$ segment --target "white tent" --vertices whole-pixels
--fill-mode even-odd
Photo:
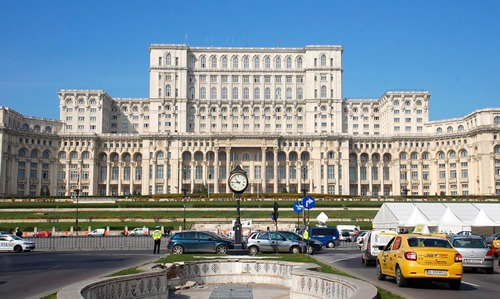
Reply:
[[[445,212],[441,218],[437,221],[437,227],[439,232],[448,233],[457,233],[461,231],[470,231],[472,227],[468,224],[464,222],[455,215],[449,207],[447,207]]]
[[[433,231],[443,231],[455,233],[464,230],[470,230],[480,226],[481,231],[497,231],[500,226],[500,203],[432,203],[426,202],[418,203],[407,202],[403,203],[384,203],[373,220],[373,229],[392,229],[396,230],[404,227],[409,228],[421,224],[425,224]]]

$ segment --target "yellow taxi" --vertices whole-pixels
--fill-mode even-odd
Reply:
[[[495,257],[498,257],[499,255],[500,242],[500,238],[498,236],[497,239],[492,241],[491,248],[493,253]],[[499,266],[500,264],[500,258],[499,260]]]
[[[406,286],[409,279],[426,279],[434,281],[445,281],[449,283],[450,288],[456,290],[460,288],[463,273],[462,256],[458,251],[453,248],[449,241],[445,238],[437,236],[416,234],[401,234],[391,239],[385,247],[381,248],[376,260],[377,278],[384,281],[387,276],[395,277],[397,286],[402,287]]]

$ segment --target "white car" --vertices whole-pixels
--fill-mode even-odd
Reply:
[[[35,249],[35,243],[31,241],[27,241],[23,239],[12,234],[4,234],[0,235],[0,251],[12,251],[20,253],[20,252],[27,251],[31,251]]]

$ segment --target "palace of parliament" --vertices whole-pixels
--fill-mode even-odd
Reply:
[[[62,90],[58,91],[60,121],[23,115],[6,107],[0,107],[0,196],[69,196],[78,188],[83,196],[116,196],[133,194],[228,193],[227,179],[230,171],[239,165],[246,171],[249,181],[248,193],[309,193],[365,196],[430,195],[500,195],[500,108],[480,109],[460,118],[429,122],[430,93],[426,91],[387,91],[381,98],[369,99],[344,98],[342,94],[342,46],[313,45],[302,48],[221,48],[166,44],[152,44],[149,48],[150,58],[149,77],[149,98],[114,98],[102,90]]]

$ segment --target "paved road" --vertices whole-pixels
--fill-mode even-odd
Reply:
[[[20,298],[37,298],[55,293],[65,286],[84,280],[101,276],[105,276],[123,269],[143,264],[158,258],[148,250],[132,251],[59,252],[39,251],[18,254],[14,253],[0,253],[0,294],[1,299]]]
[[[365,267],[361,262],[360,254],[358,250],[345,250],[341,251],[333,249],[327,249],[322,253],[312,256],[321,261],[359,278],[369,283],[382,288],[407,299],[435,298],[446,299],[464,299],[477,298],[486,299],[499,297],[500,287],[500,268],[496,259],[495,262],[495,274],[487,274],[482,271],[475,272],[465,271],[461,287],[459,291],[450,290],[448,284],[442,283],[430,283],[424,282],[416,284],[407,288],[400,288],[396,286],[394,279],[389,278],[385,281],[378,281],[376,277],[376,271],[374,266],[370,267]]]

